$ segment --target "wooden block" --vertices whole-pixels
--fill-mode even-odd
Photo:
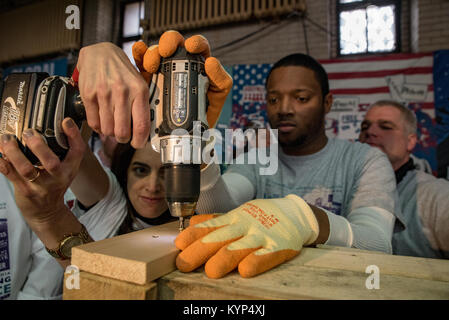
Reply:
[[[86,271],[94,274],[138,284],[146,284],[176,269],[175,260],[179,250],[174,246],[174,241],[179,232],[178,230],[179,222],[175,222],[166,224],[95,242],[72,248],[72,258],[71,263],[76,266],[82,271]]]
[[[63,300],[145,300],[156,299],[157,295],[157,285],[154,281],[149,284],[139,285],[104,277],[81,271],[79,274],[79,288],[69,289],[64,285]],[[66,273],[64,281],[65,282],[67,278],[67,274]]]

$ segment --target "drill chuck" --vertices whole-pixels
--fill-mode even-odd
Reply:
[[[164,174],[166,198],[171,214],[176,217],[187,217],[193,215],[199,197],[200,183],[200,165],[192,164],[164,164]]]

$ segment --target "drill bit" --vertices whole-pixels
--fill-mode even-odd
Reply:
[[[184,219],[183,217],[179,217],[179,232],[182,232],[184,229]]]

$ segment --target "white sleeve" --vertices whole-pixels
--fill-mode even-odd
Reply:
[[[18,293],[17,298],[19,300],[58,300],[62,299],[63,269],[59,263],[54,258],[48,254],[43,244],[33,232],[32,235],[32,243],[31,255],[32,263],[26,280],[22,287]]]
[[[201,173],[201,192],[197,207],[197,213],[225,213],[254,198],[255,193],[255,189],[253,185],[245,176],[235,173],[225,173],[221,176],[218,164],[210,163]]]
[[[109,179],[109,189],[107,195],[88,211],[84,212],[76,205],[72,210],[79,220],[86,228],[92,238],[96,241],[115,236],[123,220],[127,213],[126,200],[125,196],[113,173],[106,169]],[[18,294],[17,299],[31,300],[42,299],[62,299],[62,290],[64,270],[54,258],[49,255],[40,239],[32,232],[32,264],[26,281]]]
[[[329,219],[330,229],[329,237],[325,244],[337,246],[352,247],[365,250],[379,251],[391,254],[392,250],[391,242],[395,220],[395,216],[387,210],[376,207],[362,207],[354,210],[348,215],[347,219],[341,216],[336,215],[328,211],[323,209],[326,213]]]
[[[115,176],[110,170],[105,168],[107,174],[109,179],[109,189],[107,195],[90,209],[83,213],[76,204],[72,210],[79,220],[86,228],[92,238],[96,241],[111,237],[116,235],[120,226],[124,219],[127,213],[127,203],[126,198]]]
[[[444,258],[449,259],[449,182],[443,178],[435,179],[432,175],[432,179],[427,183],[423,182],[417,184],[417,199],[416,204],[420,221],[422,225],[423,231],[433,250],[438,250]]]

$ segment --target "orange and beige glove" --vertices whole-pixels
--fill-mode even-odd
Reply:
[[[209,88],[207,94],[209,105],[207,113],[207,120],[210,128],[214,127],[219,117],[227,96],[232,88],[232,79],[222,66],[218,59],[211,57],[211,50],[207,39],[201,35],[196,35],[184,40],[183,36],[177,31],[171,30],[163,33],[159,40],[159,44],[148,48],[144,42],[140,41],[134,44],[132,49],[134,61],[148,84],[152,76],[158,69],[161,61],[161,57],[169,57],[174,54],[179,46],[184,47],[190,53],[203,55],[205,59],[205,71],[209,79]]]
[[[311,244],[316,240],[319,234],[319,225],[311,208],[303,199],[295,195],[291,194],[283,198],[271,199],[258,199],[250,201],[224,215],[199,215],[191,217],[190,226],[180,233],[175,240],[175,244],[178,249],[182,250],[178,256],[176,262],[178,269],[183,272],[190,272],[205,263],[205,272],[209,278],[220,278],[233,270],[238,266],[238,271],[242,277],[251,277],[266,271],[298,255],[303,246]]]

